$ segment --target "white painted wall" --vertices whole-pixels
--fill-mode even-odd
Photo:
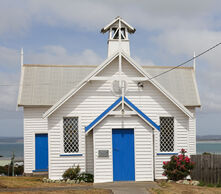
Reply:
[[[49,148],[49,178],[54,179],[61,179],[63,174],[65,170],[71,167],[79,165],[83,173],[84,171],[85,173],[85,140],[84,129],[82,128],[81,121],[81,115],[79,118],[79,143],[80,147],[79,152],[78,154],[82,154],[82,156],[70,156],[67,152],[67,156],[63,151],[63,117],[60,113],[59,111],[54,114],[54,116],[49,118],[49,143],[50,141]],[[74,116],[72,117],[78,116],[75,114],[70,114],[65,116]]]
[[[127,26],[125,26],[122,22],[121,24],[121,28],[125,28],[126,29],[125,36],[126,34],[126,39],[121,39],[121,40],[120,44],[118,39],[114,39],[112,38],[113,34],[114,33],[109,32],[108,47],[108,57],[109,57],[120,50],[118,49],[121,48],[129,57],[130,55],[130,42],[128,38]],[[118,23],[117,23],[112,26],[113,27],[119,28],[117,27],[119,27]]]
[[[98,116],[115,101],[118,97],[112,95],[111,88],[111,81],[90,81],[75,95],[71,98],[49,117],[49,139],[50,143],[49,148],[50,152],[49,177],[53,179],[59,179],[67,168],[78,163],[83,171],[93,169],[85,164],[91,153],[85,145],[85,135],[84,128]],[[146,81],[143,89],[137,87],[137,82],[130,81],[128,84],[128,90],[126,93],[127,98],[139,108],[155,122],[159,125],[159,116],[173,116],[175,119],[175,148],[174,152],[178,152],[182,148],[189,150],[189,144],[190,138],[188,137],[189,133],[189,118],[157,89],[150,83]],[[104,148],[111,149],[111,143],[110,125],[111,117],[108,117],[103,121],[105,130],[100,130],[97,126],[93,133],[94,151],[94,163],[96,163],[96,169],[94,166],[95,180],[97,182],[112,181],[111,157],[109,161],[96,160],[96,151],[100,145]],[[80,152],[84,156],[61,156],[63,145],[62,140],[63,138],[62,134],[63,130],[62,121],[65,116],[79,116],[80,120],[79,126],[80,134]],[[156,156],[156,160],[155,164],[156,168],[156,178],[162,178],[162,165],[163,161],[168,160],[171,156]],[[105,69],[98,76],[116,75],[118,70],[117,65],[119,61],[115,60]],[[145,172],[145,167],[138,167],[136,170],[136,180],[152,180],[152,176],[149,172]],[[127,76],[142,76],[124,60],[122,69]],[[155,154],[159,152],[159,133],[155,131]],[[145,134],[145,129],[149,129],[148,125],[145,124],[146,128],[138,126],[140,130],[136,130],[136,135],[140,137]],[[139,124],[139,119],[130,119],[126,122],[134,122],[130,126]],[[142,154],[150,154],[150,150],[147,149],[148,145],[146,145],[146,151],[143,151],[140,156],[137,151],[137,156],[142,158]],[[107,125],[109,121],[109,130],[105,125],[105,121]],[[145,139],[150,138],[147,132]],[[85,158],[86,150],[89,156]],[[153,162],[150,157],[147,162]],[[137,144],[139,144],[141,140],[137,140]],[[115,124],[119,126],[119,122]],[[106,141],[102,140],[106,137]],[[148,143],[152,141],[149,139]]]
[[[152,138],[152,130],[142,119],[137,116],[127,117],[123,117],[125,118],[119,117],[109,116],[104,120],[98,125],[97,125],[93,131],[94,137],[94,171],[95,169],[94,175],[94,179],[96,183],[107,182],[113,182],[113,164],[112,160],[113,156],[112,147],[112,128],[134,128],[134,139],[135,163],[135,181],[153,181],[153,162],[152,157],[153,159],[152,147],[153,143]],[[98,157],[98,150],[109,150],[109,157],[105,158]]]
[[[193,112],[194,117],[193,119],[189,119],[189,152],[190,156],[192,153],[192,155],[196,154],[196,119],[195,108],[189,108],[189,110],[192,114]]]
[[[113,39],[115,40],[111,39],[113,40],[108,40],[108,57],[112,56],[115,53],[119,50],[119,40]],[[121,44],[121,49],[128,55],[130,56],[130,45],[129,40],[121,40],[120,46]]]
[[[93,131],[89,132],[86,136],[86,172],[89,173],[94,174],[94,154],[93,139]]]
[[[24,173],[32,173],[33,170],[35,170],[35,134],[38,133],[48,133],[48,124],[47,119],[42,119],[42,117],[43,113],[50,107],[46,108],[37,108],[31,107],[33,108],[28,108],[24,107]]]

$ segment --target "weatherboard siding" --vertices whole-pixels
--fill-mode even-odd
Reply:
[[[42,117],[43,113],[49,108],[30,108],[24,107],[24,173],[32,173],[33,170],[35,170],[35,134],[38,133],[48,133],[48,124],[47,119],[43,119]]]
[[[192,155],[196,154],[196,121],[195,112],[195,108],[189,108],[190,111],[192,111],[190,112],[194,114],[194,118],[192,120],[190,117],[189,122],[189,154]]]
[[[159,116],[174,116],[174,151],[170,153],[179,153],[182,148],[188,151],[189,151],[188,140],[188,126],[189,118],[181,112],[181,114],[178,113],[180,112],[174,112],[173,115],[169,114],[162,114]],[[156,131],[155,134],[155,168],[156,166],[155,173],[155,178],[158,179],[167,178],[162,175],[163,171],[163,170],[162,166],[164,161],[169,161],[172,154],[164,155],[157,155],[157,153],[161,153],[160,150],[160,133]]]
[[[96,183],[107,182],[113,182],[113,164],[112,160],[113,156],[112,145],[112,129],[130,128],[134,128],[134,137],[135,165],[135,181],[153,181],[153,173],[152,169],[153,165],[152,156],[153,158],[152,147],[152,131],[151,127],[147,126],[143,120],[137,116],[127,117],[124,118],[120,117],[109,116],[93,129],[94,138],[94,164],[95,166],[94,179]],[[98,150],[109,150],[109,157],[98,157]]]
[[[85,154],[90,154],[85,146],[85,127],[89,124],[115,101],[118,97],[114,96],[111,90],[111,81],[90,81],[60,107],[49,117],[50,144],[49,147],[50,152],[49,161],[50,168],[49,173],[49,177],[53,179],[59,179],[68,167],[79,164],[83,172],[84,171],[91,168],[86,164],[88,156]],[[188,139],[189,118],[163,94],[148,81],[143,82],[144,87],[139,89],[136,82],[128,80],[126,96],[130,101],[155,122],[159,125],[159,116],[173,116],[175,119],[175,152],[179,152],[181,148],[188,149]],[[102,147],[102,149],[111,149],[111,138],[110,129],[114,127],[114,123],[110,123],[108,128],[101,129],[96,126],[93,131],[94,161],[94,173],[96,182],[105,182],[113,180],[112,170],[110,167],[112,163],[111,152],[109,160],[96,160],[96,150]],[[63,117],[72,116],[78,115],[81,121],[79,128],[81,132],[80,141],[82,156],[60,156],[63,145],[62,142],[62,134],[63,128],[62,123]],[[159,132],[155,132],[155,171],[156,178],[163,178],[162,173],[162,167],[163,161],[168,160],[171,156],[160,156],[156,155],[159,151]],[[136,170],[136,180],[152,180],[152,176],[149,171],[147,173],[143,171],[144,167],[138,167]],[[117,74],[117,65],[115,60],[111,69],[111,63],[108,70],[106,69],[99,73],[99,76],[107,76]],[[138,72],[129,65],[123,65],[122,69],[126,69],[125,74],[128,76],[141,76]],[[143,152],[145,156],[148,152],[148,159],[144,157],[143,160],[147,159],[147,163],[152,161],[152,156],[149,149]],[[136,135],[142,134],[144,129],[138,127]],[[131,128],[136,128],[137,120],[129,126]],[[140,139],[136,139],[137,146],[143,141]],[[103,122],[109,122],[110,116],[108,116]],[[151,143],[152,137],[147,135],[149,139],[147,143]],[[149,129],[149,125],[145,123],[145,129]],[[136,162],[143,164],[143,162],[136,159]],[[139,159],[139,152],[135,153]]]
[[[93,131],[89,132],[86,136],[86,172],[89,173],[94,174],[94,153],[93,149],[94,151],[93,144]]]
[[[49,178],[54,179],[61,179],[63,174],[68,168],[79,165],[82,171],[84,172],[85,170],[85,149],[84,144],[85,146],[85,141],[84,134],[82,134],[83,129],[81,126],[81,119],[79,116],[79,141],[80,149],[78,153],[75,154],[83,154],[81,155],[71,155],[68,153],[64,153],[63,150],[63,115],[58,114],[59,112],[54,113],[54,117],[50,117],[49,120],[49,133],[50,139],[49,150]],[[77,116],[75,115],[68,115],[71,116]],[[64,155],[67,154],[66,156]]]

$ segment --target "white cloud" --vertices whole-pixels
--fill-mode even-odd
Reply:
[[[158,1],[152,0],[148,1],[142,0],[138,1],[134,0],[107,1],[97,0],[92,1],[88,0],[75,1],[71,0],[62,0],[64,1],[56,0],[22,0],[18,1],[8,0],[0,0],[0,34],[8,35],[9,34],[22,34],[30,28],[34,22],[42,23],[47,25],[58,26],[65,26],[71,28],[80,27],[89,30],[96,30],[104,26],[115,17],[119,15],[123,17],[136,27],[151,30],[180,29],[203,29],[210,27],[217,26],[217,22],[214,21],[214,16],[220,12],[220,8],[221,2],[217,0],[203,0],[205,1],[197,0],[193,1],[189,0],[183,1],[169,0],[165,1],[165,0]]]
[[[1,46],[0,47],[0,67],[14,67],[18,66],[19,62],[20,64],[19,57],[19,51],[14,49],[9,48]]]
[[[137,63],[138,64],[142,66],[155,66],[154,62],[150,60],[145,60],[137,56],[135,56],[134,59]]]
[[[158,46],[161,50],[158,50],[159,56],[167,55],[171,58],[179,56],[181,58],[190,59],[193,55],[194,50],[197,55],[218,43],[221,42],[221,31],[201,30],[194,30],[188,29],[184,30],[178,29],[180,30],[172,30],[164,32],[159,35],[152,38],[152,39]],[[221,79],[221,67],[220,63],[221,59],[221,45],[213,50],[205,54],[196,60],[197,78],[201,100],[202,106],[202,110],[205,112],[214,112],[221,111],[221,91],[220,87]],[[192,65],[193,62],[191,62],[186,65]],[[179,63],[184,61],[184,60]]]
[[[0,72],[0,84],[1,82],[0,89],[0,109],[11,110],[15,110],[16,108],[17,93],[18,89],[19,77],[19,73],[4,73]]]
[[[158,46],[164,48],[165,51],[170,52],[170,54],[177,55],[183,54],[192,56],[194,51],[198,54],[203,51],[216,44],[220,42],[221,38],[221,33],[220,31],[200,30],[194,30],[190,29],[182,30],[172,30],[164,32],[157,36],[154,36],[152,39]]]
[[[221,9],[221,1],[217,0],[188,0],[184,1],[170,0],[142,0],[138,1],[134,0],[105,1],[101,0],[83,0],[79,1],[73,0],[21,0],[17,1],[11,0],[0,0],[0,38],[6,46],[0,46],[0,66],[5,72],[0,72],[0,83],[18,83],[20,62],[19,55],[19,50],[7,47],[7,40],[19,40],[16,42],[23,43],[19,39],[21,35],[23,39],[36,24],[42,24],[45,26],[53,26],[61,28],[68,28],[78,33],[83,30],[88,31],[97,31],[108,23],[114,18],[119,15],[123,17],[129,23],[136,28],[153,37],[142,37],[151,41],[151,45],[140,45],[145,52],[154,53],[155,56],[166,64],[169,62],[183,59],[192,57],[194,51],[198,54],[221,40],[221,19],[220,15]],[[221,83],[221,67],[220,63],[221,59],[221,46],[213,51],[197,59],[197,77],[203,109],[204,112],[221,112],[221,91],[219,83]],[[49,45],[46,41],[45,46],[36,51],[31,47],[24,51],[24,63],[49,64],[100,64],[103,59],[92,50],[86,49],[81,52],[70,53],[67,49],[59,45]],[[17,89],[14,87],[0,87],[0,107],[11,109],[15,107],[17,95]],[[153,59],[143,59],[137,52],[135,59],[139,64],[152,65],[156,63]],[[10,41],[10,45],[15,46]],[[18,73],[10,73],[16,71]]]
[[[49,45],[42,48],[40,52],[30,51],[24,54],[24,61],[33,64],[64,64],[69,65],[67,64],[86,65],[99,65],[103,59],[91,50],[87,49],[82,52],[83,53],[78,53],[70,54],[64,47],[55,45]],[[20,71],[17,70],[20,69],[18,51],[14,49],[4,47],[0,47],[0,55],[1,63],[7,68],[7,72],[0,72],[0,105],[0,109],[15,110],[17,101],[18,90]],[[19,64],[17,66],[15,69],[15,64]],[[1,86],[2,85],[7,85],[5,86]]]
[[[103,59],[99,56],[93,51],[89,49],[85,49],[82,53],[68,53],[68,52],[64,47],[55,45],[49,45],[44,47],[38,52],[33,51],[25,53],[25,63],[29,63],[34,64],[32,63],[39,64],[66,64],[89,65],[99,65]]]
[[[174,27],[180,27],[182,28],[199,26],[204,27],[205,23],[210,23],[210,14],[218,12],[220,3],[218,0],[206,0],[202,1],[198,0],[193,1],[189,0],[183,1],[170,0],[164,1],[165,0],[158,1],[152,0],[148,1],[142,0],[139,1],[133,0],[105,1],[99,0],[92,1],[88,0],[77,1],[69,0],[62,1],[58,0],[40,0],[36,1],[29,1],[29,6],[38,9],[39,14],[36,14],[40,22],[44,21],[52,25],[64,24],[69,25],[74,24],[89,29],[96,29],[107,23],[110,20],[119,15],[140,27],[148,29],[162,29]]]
[[[207,67],[198,67],[197,72],[198,83],[200,94],[202,107],[202,111],[208,113],[217,112],[221,113],[221,91],[220,87],[221,79],[220,72],[221,74],[221,68],[217,69],[218,68],[213,68],[207,69]]]
[[[33,19],[32,15],[32,11],[31,7],[27,6],[27,3],[26,5],[25,0],[15,1],[11,0],[7,1],[3,0],[0,0],[0,35],[4,35],[4,37],[8,37],[16,35],[23,35],[31,26],[31,22]]]

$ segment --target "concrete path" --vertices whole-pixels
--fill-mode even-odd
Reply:
[[[96,188],[110,189],[112,190],[114,194],[146,194],[150,193],[147,191],[152,188],[158,188],[157,184],[154,182],[113,182],[111,183],[98,183],[93,185],[95,189]]]

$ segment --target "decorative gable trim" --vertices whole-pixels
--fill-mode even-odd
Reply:
[[[120,97],[110,106],[102,113],[96,118],[87,126],[85,128],[85,132],[87,133],[91,130],[98,124],[116,107],[122,102],[122,97]],[[124,101],[129,107],[135,111],[138,115],[139,116],[147,123],[152,127],[160,131],[160,126],[158,125],[152,120],[136,106],[128,99],[125,97],[124,96]]]
[[[145,114],[136,106],[128,99],[125,97],[124,96],[124,100],[129,107],[136,111],[139,115],[141,117],[154,128],[158,130],[159,132],[160,130],[160,126],[158,125]]]
[[[90,80],[93,76],[99,73],[103,69],[117,57],[119,56],[119,53],[117,52],[107,59],[93,71],[84,79],[74,88],[69,92],[65,95],[56,103],[49,109],[43,114],[43,118],[47,118],[48,117],[55,111],[63,104],[75,94]]]
[[[107,32],[110,28],[115,22],[119,22],[119,20],[128,28],[128,32],[131,33],[133,33],[137,30],[134,28],[121,18],[120,17],[116,17],[114,20],[103,28],[101,29],[101,33],[103,33]]]
[[[189,117],[192,118],[194,118],[194,115],[181,103],[175,98],[160,84],[155,80],[154,79],[150,79],[152,77],[141,67],[143,66],[140,66],[130,57],[123,52],[122,51],[122,56],[142,74],[146,77],[148,78],[147,81],[149,81],[160,91],[174,104],[184,113]]]
[[[144,76],[148,79],[146,80],[149,81],[160,91],[174,104],[183,112],[189,117],[192,118],[194,118],[193,114],[182,104],[176,99],[164,88],[155,80],[149,78],[151,78],[149,74],[147,74],[143,68],[135,63],[132,58],[128,56],[122,51],[114,54],[106,60],[100,65],[90,74],[72,90],[64,96],[47,111],[44,113],[43,118],[47,118],[63,104],[69,99],[76,93],[89,81],[96,75],[101,71],[117,57],[121,54],[128,62]]]
[[[110,106],[102,113],[87,126],[85,128],[85,132],[90,132],[88,131],[94,127],[106,117],[110,111],[114,109],[122,100],[122,97],[120,97]]]

